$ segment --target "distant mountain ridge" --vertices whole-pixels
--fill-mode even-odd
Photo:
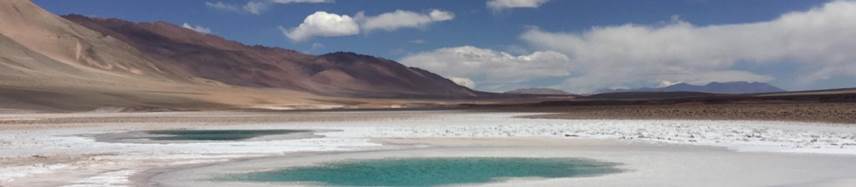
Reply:
[[[776,87],[766,83],[758,82],[734,81],[736,82],[713,82],[703,85],[696,85],[685,83],[680,83],[660,88],[648,88],[626,89],[612,89],[599,91],[599,93],[632,92],[698,92],[711,93],[734,94],[766,93],[781,92],[785,92],[786,90]]]
[[[523,88],[521,89],[517,89],[504,92],[506,94],[531,95],[569,95],[571,94],[563,90],[547,88]]]

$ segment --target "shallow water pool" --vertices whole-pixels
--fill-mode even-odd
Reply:
[[[620,172],[615,163],[602,162],[582,159],[564,158],[466,158],[406,158],[367,160],[357,160],[337,162],[314,166],[288,168],[269,171],[226,176],[217,180],[225,180],[251,182],[283,182],[310,183],[333,186],[434,186],[496,182],[504,179],[522,177],[557,178],[591,176]]]
[[[147,137],[151,140],[180,140],[203,141],[228,141],[243,140],[263,136],[297,133],[312,132],[307,130],[158,130],[154,131],[146,131],[147,134],[158,135],[164,135],[162,136]]]

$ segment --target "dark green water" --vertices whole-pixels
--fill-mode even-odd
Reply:
[[[224,180],[258,182],[302,182],[313,183],[331,186],[434,186],[493,182],[507,178],[522,177],[557,178],[589,176],[599,175],[620,172],[615,163],[610,163],[579,159],[553,158],[468,158],[430,158],[396,159],[362,160],[332,163],[324,165],[307,167],[300,167],[264,172],[251,173],[224,177]]]
[[[243,140],[263,136],[295,133],[310,132],[305,130],[159,130],[155,131],[148,131],[145,133],[156,135],[165,135],[167,136],[148,137],[152,140],[184,140],[207,141],[226,141]]]

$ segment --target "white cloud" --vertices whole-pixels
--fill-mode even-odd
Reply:
[[[375,16],[366,16],[361,12],[354,17],[361,23],[361,28],[366,32],[370,32],[374,30],[380,30],[391,31],[403,28],[415,28],[424,27],[432,23],[446,21],[454,19],[454,14],[450,12],[435,9],[426,14],[427,13],[420,13],[411,11],[399,10],[382,14]]]
[[[318,11],[306,17],[303,22],[295,28],[291,29],[287,29],[280,27],[281,31],[289,38],[294,41],[304,41],[316,36],[329,37],[354,35],[359,34],[360,31],[357,22],[351,17],[347,15],[339,15],[322,11]]]
[[[216,9],[220,10],[236,12],[243,12],[252,14],[257,15],[261,14],[272,6],[276,4],[304,4],[327,3],[332,3],[334,0],[251,0],[243,5],[231,4],[223,3],[222,1],[214,2],[205,2],[206,6]]]
[[[535,8],[539,7],[545,3],[549,1],[550,0],[490,0],[486,2],[487,6],[487,7],[493,10],[501,10],[515,8]]]
[[[436,22],[441,21],[446,21],[454,19],[455,15],[452,12],[435,9],[429,13],[429,17],[430,17],[432,21]]]
[[[450,20],[454,18],[454,14],[450,12],[435,9],[427,13],[419,13],[410,11],[398,10],[391,12],[381,14],[377,16],[366,16],[361,12],[357,13],[354,17],[321,11],[316,12],[306,17],[303,23],[296,27],[291,29],[280,28],[287,37],[294,41],[304,41],[314,37],[331,37],[357,35],[361,32],[370,32],[376,30],[392,31],[404,28],[416,28],[425,27],[432,23]]]
[[[550,32],[532,28],[521,35],[522,39],[537,49],[558,51],[568,56],[575,66],[575,75],[568,77],[563,87],[575,90],[590,91],[601,88],[628,85],[655,84],[660,80],[693,83],[704,83],[714,81],[770,81],[775,77],[739,70],[736,63],[753,63],[763,66],[783,62],[795,62],[800,64],[797,80],[808,83],[838,76],[856,78],[856,19],[856,1],[835,1],[807,11],[788,13],[770,21],[752,23],[699,26],[680,20],[657,26],[628,24],[615,26],[597,27],[581,33]]]
[[[322,49],[326,47],[325,45],[321,43],[315,42],[316,43],[312,43],[310,50],[314,51],[317,50]]]
[[[449,81],[450,80],[456,84],[472,89],[475,88],[476,84],[473,80],[467,78],[455,77],[449,77]]]
[[[225,11],[229,11],[240,12],[241,10],[237,5],[229,4],[224,3],[220,1],[216,2],[205,2],[205,4],[206,6],[211,8]]]
[[[183,23],[182,26],[184,28],[192,30],[200,33],[209,34],[211,33],[211,30],[208,28],[196,25],[196,26],[187,23]]]
[[[539,51],[524,55],[517,56],[504,52],[470,46],[460,46],[462,47],[444,48],[410,55],[400,60],[403,64],[428,70],[460,82],[459,84],[476,86],[480,89],[495,91],[502,91],[525,87],[526,82],[543,78],[548,78],[569,76],[571,67],[567,56],[557,52],[549,51]],[[470,85],[466,80],[474,82]]]
[[[331,0],[271,0],[271,2],[281,4],[302,3],[331,3],[335,1]]]
[[[660,81],[657,87],[659,88],[663,88],[679,84],[683,83],[681,82],[679,82],[667,80],[664,80]]]
[[[247,2],[243,7],[243,10],[247,12],[252,14],[259,15],[264,11],[265,11],[269,8],[270,4],[271,3],[259,1],[249,1],[251,2]]]

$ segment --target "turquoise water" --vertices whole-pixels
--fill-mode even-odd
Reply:
[[[287,134],[292,133],[311,132],[304,130],[159,130],[155,131],[147,131],[148,134],[161,135],[168,135],[166,136],[148,137],[152,140],[185,140],[208,141],[219,141],[242,140],[253,138],[261,136]]]
[[[614,167],[618,164],[588,160],[560,158],[414,158],[412,159],[395,159],[361,160],[331,163],[325,165],[293,168],[229,176],[225,180],[256,182],[301,182],[314,183],[331,186],[435,186],[494,182],[506,178],[523,177],[557,178],[601,175],[620,171]]]

